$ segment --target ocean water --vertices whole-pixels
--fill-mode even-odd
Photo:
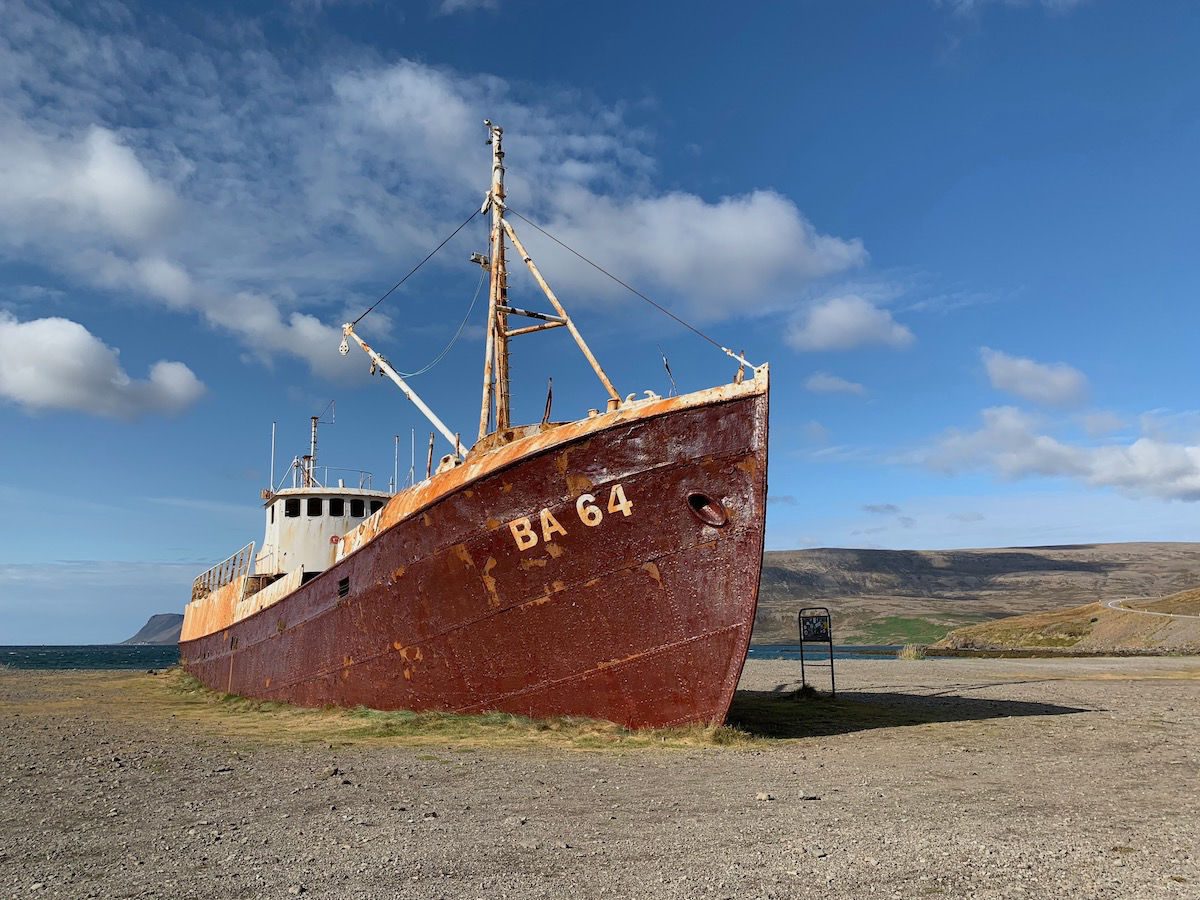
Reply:
[[[168,668],[178,663],[179,653],[177,645],[89,645],[85,646],[43,645],[39,646],[0,646],[0,665],[23,669],[158,669]]]
[[[898,652],[903,648],[899,645],[833,645],[833,659],[866,659],[879,660],[896,659]],[[800,660],[800,645],[758,645],[750,647],[748,659]],[[804,657],[806,661],[813,660],[818,662],[827,661],[829,656],[829,645],[817,643],[806,643],[804,647]]]
[[[40,646],[0,646],[0,664],[22,669],[157,669],[168,668],[178,663],[179,653],[176,645],[96,645],[76,646],[44,645]],[[895,659],[900,646],[887,645],[869,646],[842,646],[834,645],[834,659]],[[799,645],[760,645],[750,647],[748,659],[800,660]],[[819,662],[828,659],[827,645],[809,643],[805,648],[805,658]]]

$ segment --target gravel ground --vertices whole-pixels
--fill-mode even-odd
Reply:
[[[515,897],[978,897],[1200,898],[1200,658],[1150,659],[842,661],[837,670],[848,715],[830,719],[820,736],[762,740],[745,747],[597,751],[430,748],[381,743],[340,746],[250,741],[166,712],[137,719],[72,699],[80,684],[60,673],[5,671],[0,680],[0,897]],[[752,661],[741,684],[749,692],[794,688],[793,663]],[[910,725],[882,725],[878,716],[854,716],[857,706],[902,711]],[[798,720],[824,701],[796,702]]]

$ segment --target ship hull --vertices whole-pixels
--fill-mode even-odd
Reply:
[[[762,388],[644,417],[629,417],[520,456],[390,523],[385,508],[379,530],[318,576],[266,609],[180,645],[183,666],[208,687],[239,695],[301,704],[469,712],[496,710],[537,717],[568,715],[607,719],[633,728],[723,721],[744,663],[755,614],[762,555],[766,494],[767,392]]]

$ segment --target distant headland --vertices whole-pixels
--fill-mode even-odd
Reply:
[[[152,615],[143,627],[132,637],[121,643],[125,644],[165,645],[178,643],[180,636],[183,619],[183,614],[168,613]]]

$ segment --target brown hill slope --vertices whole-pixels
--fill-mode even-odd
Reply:
[[[1200,653],[1200,601],[1200,590],[1193,589],[1156,601],[1128,601],[1118,608],[1096,603],[1048,612],[1010,617],[955,630],[933,646],[940,649],[971,650],[997,650],[1052,649],[1073,652],[1103,652],[1126,653],[1165,652]],[[1152,616],[1145,613],[1167,613]]]
[[[796,641],[796,611],[806,605],[829,605],[834,615],[835,640],[840,643],[876,643],[933,642],[955,628],[1010,616],[1126,597],[1171,594],[1200,584],[1200,543],[1124,543],[939,551],[903,551],[828,549],[770,551],[765,555],[754,641],[758,643]]]

